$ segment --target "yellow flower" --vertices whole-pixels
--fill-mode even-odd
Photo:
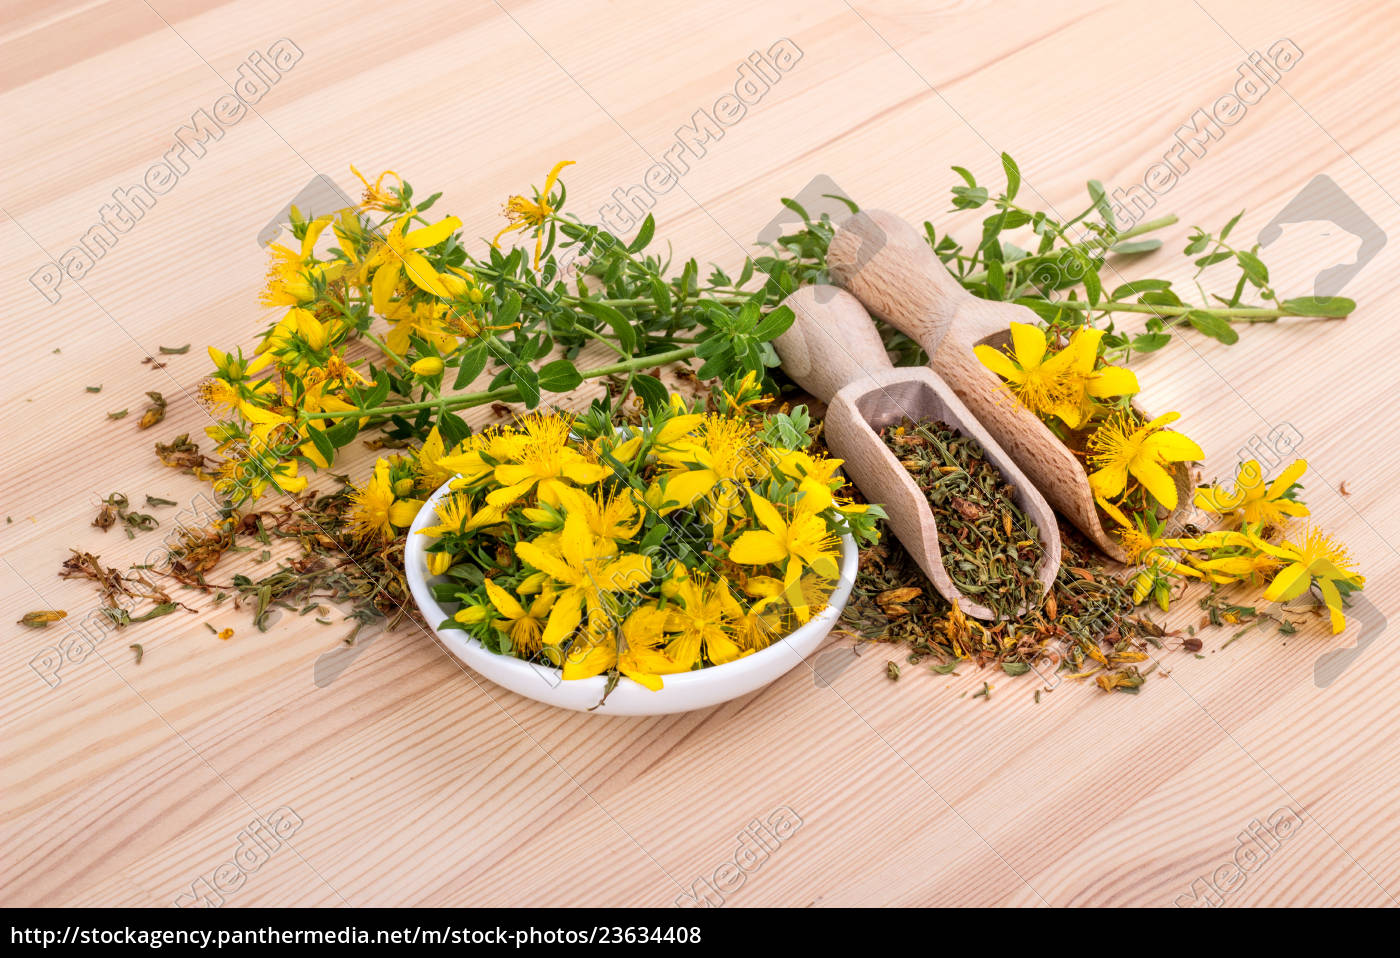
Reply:
[[[666,654],[681,670],[689,670],[708,662],[715,665],[723,664],[742,656],[743,650],[733,637],[737,624],[744,613],[723,581],[697,581],[688,577],[679,583],[676,596],[680,606],[671,611],[666,627],[668,632],[674,633],[666,647]]]
[[[1094,369],[1103,332],[1085,325],[1074,332],[1065,348],[1052,354],[1049,350],[1045,333],[1038,326],[1013,322],[1009,325],[1013,348],[1009,354],[987,345],[978,345],[974,351],[983,364],[1009,383],[1021,404],[1041,417],[1055,416],[1071,428],[1080,428],[1088,419],[1092,410],[1091,399],[1130,395],[1139,391],[1135,374],[1128,370],[1110,366]]]
[[[366,265],[368,269],[373,269],[372,296],[375,309],[382,315],[387,313],[402,276],[405,272],[411,282],[419,288],[439,298],[446,298],[449,294],[437,271],[419,250],[431,248],[440,244],[460,228],[461,221],[452,215],[435,224],[406,232],[416,212],[410,211],[401,217],[387,235],[385,241],[371,255]]]
[[[488,494],[486,503],[495,505],[506,504],[521,498],[533,488],[541,501],[559,506],[559,490],[572,484],[591,485],[612,473],[607,466],[588,461],[580,452],[569,446],[570,420],[559,415],[536,415],[523,420],[520,425],[524,439],[518,454],[519,462],[503,463],[494,468],[494,479],[502,485]]]
[[[631,591],[648,580],[651,574],[650,558],[639,555],[629,555],[612,558],[605,555],[589,531],[582,515],[570,512],[556,543],[545,549],[535,542],[525,541],[516,543],[515,550],[520,559],[564,587],[558,594],[542,638],[545,644],[556,646],[573,633],[581,621],[585,608],[591,614],[603,612],[601,596],[606,593]]]
[[[563,508],[570,513],[577,512],[583,515],[589,531],[599,539],[609,543],[631,540],[640,528],[643,518],[634,494],[630,489],[606,498],[600,490],[596,496],[568,486],[560,486],[557,491]]]
[[[352,164],[350,170],[362,182],[364,189],[360,208],[367,210],[373,209],[388,212],[397,211],[401,202],[399,196],[384,187],[385,177],[392,177],[398,181],[398,190],[402,191],[403,183],[402,179],[395,171],[386,170],[380,174],[372,186],[368,179]]]
[[[392,476],[390,461],[378,459],[371,477],[363,485],[355,486],[350,496],[352,505],[348,518],[348,525],[351,535],[359,539],[387,541],[393,538],[396,529],[410,526],[422,503],[419,499],[398,498],[395,491],[396,481]]]
[[[660,676],[678,671],[677,667],[659,648],[668,611],[649,605],[636,609],[621,625],[623,647],[619,653],[615,632],[603,622],[591,623],[585,635],[571,647],[563,666],[563,679],[570,680],[589,678],[613,668],[652,691],[661,690],[663,683]]]
[[[424,340],[442,353],[452,352],[457,343],[457,338],[447,325],[447,319],[451,314],[444,304],[437,302],[422,302],[408,303],[402,300],[395,300],[383,313],[384,318],[393,324],[385,338],[385,344],[392,353],[402,356],[411,350],[413,336]]]
[[[442,461],[447,455],[444,441],[439,432],[438,426],[434,425],[428,434],[418,452],[416,465],[420,488],[429,492],[436,489],[455,475],[455,471],[444,465]]]
[[[840,487],[843,481],[837,473],[844,460],[821,456],[813,457],[800,449],[782,452],[777,458],[777,468],[785,475],[799,480],[799,490],[803,495],[803,504],[812,511],[821,511],[834,503],[832,486]]]
[[[330,281],[339,277],[346,265],[340,262],[319,263],[314,256],[314,246],[331,217],[324,216],[307,223],[299,253],[277,242],[269,246],[270,261],[267,272],[265,287],[259,297],[262,304],[268,307],[286,306],[293,307],[307,304],[315,298],[316,281]]]
[[[501,237],[511,231],[533,229],[536,241],[533,262],[534,268],[538,269],[543,245],[544,225],[557,209],[551,205],[551,194],[563,168],[574,163],[574,161],[561,161],[552,168],[547,177],[543,190],[536,193],[533,201],[521,195],[512,195],[503,206],[503,214],[508,218],[508,225],[493,238],[492,245],[498,247]]]
[[[523,657],[532,657],[541,650],[546,617],[555,599],[553,592],[540,592],[527,609],[512,595],[488,578],[484,585],[492,604],[502,617],[493,622],[494,627],[510,636],[515,652]]]
[[[492,475],[497,465],[504,460],[511,460],[522,456],[530,438],[514,430],[492,427],[471,435],[453,451],[440,459],[440,468],[461,475],[451,483],[453,489],[471,486]]]
[[[1239,466],[1233,490],[1227,493],[1223,485],[1210,485],[1198,489],[1195,495],[1195,504],[1204,510],[1233,519],[1248,527],[1281,528],[1292,518],[1310,515],[1306,505],[1286,497],[1289,491],[1307,469],[1306,461],[1298,458],[1275,479],[1266,484],[1260,464],[1255,460],[1246,461]]]
[[[726,413],[732,416],[744,416],[749,408],[766,404],[772,399],[763,392],[762,378],[750,369],[736,386],[732,394],[726,390],[722,393]]]
[[[298,475],[298,463],[293,460],[283,461],[266,451],[260,454],[250,453],[225,460],[220,466],[213,486],[222,496],[233,501],[256,500],[270,487],[289,494],[301,493],[309,485],[306,477]]]
[[[1168,413],[1140,426],[1130,414],[1120,412],[1099,426],[1087,442],[1091,460],[1098,469],[1088,477],[1094,494],[1101,499],[1114,499],[1123,494],[1130,476],[1138,480],[1155,500],[1168,509],[1174,509],[1178,501],[1176,482],[1167,467],[1171,463],[1201,459],[1205,455],[1196,443],[1181,433],[1164,429],[1165,425],[1179,418],[1179,413]]]
[[[804,569],[809,569],[826,579],[836,578],[839,573],[838,555],[840,547],[839,539],[830,533],[826,521],[799,503],[790,522],[784,520],[776,507],[755,493],[750,499],[756,516],[765,529],[746,531],[737,538],[730,549],[729,559],[743,565],[783,565],[785,569],[784,582],[789,588],[799,582]]]
[[[1310,527],[1300,539],[1289,539],[1278,547],[1254,536],[1254,541],[1259,550],[1276,557],[1285,564],[1265,591],[1264,596],[1269,601],[1286,602],[1298,597],[1315,582],[1328,609],[1333,633],[1341,632],[1345,627],[1342,589],[1349,591],[1364,588],[1365,578],[1352,569],[1353,560],[1346,549],[1319,530]]]
[[[720,415],[704,416],[696,436],[686,436],[694,427],[695,415],[684,415],[671,420],[657,435],[659,461],[670,469],[661,480],[658,490],[651,495],[662,514],[693,506],[702,498],[710,496],[711,516],[716,536],[721,531],[728,515],[742,507],[741,488],[766,476],[769,468],[756,452],[761,448],[752,427],[744,421]]]
[[[240,350],[237,357],[209,345],[208,352],[218,371],[219,378],[231,384],[239,383],[258,373],[270,363],[273,357],[265,353],[258,356],[251,360],[244,360]]]
[[[443,575],[453,566],[454,558],[452,553],[444,551],[427,552],[427,566],[430,575],[437,576]]]
[[[445,535],[466,535],[480,529],[499,524],[505,521],[507,508],[488,505],[476,508],[467,494],[458,492],[439,499],[435,507],[437,523],[421,530],[422,534],[437,537]]]

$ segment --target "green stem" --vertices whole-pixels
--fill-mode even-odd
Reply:
[[[1096,239],[1070,247],[1087,251],[1091,249],[1099,249],[1178,223],[1178,216],[1169,215],[1147,221],[1116,235],[1111,245],[1102,240]],[[973,284],[985,282],[989,276],[985,270],[963,276],[957,277],[962,284]],[[1042,256],[1033,256],[1021,261],[1016,261],[1006,265],[1018,267],[1031,260],[1055,256],[1064,250],[1052,250]]]
[[[591,299],[587,301],[618,307],[656,306],[656,302],[652,298],[640,297],[636,298],[615,298]],[[738,296],[708,295],[702,298],[728,305],[741,305],[749,300],[752,296]],[[575,302],[581,302],[586,301],[579,297],[568,296],[562,298]]]
[[[302,420],[353,418],[388,415],[416,411],[427,408],[448,410],[475,407],[495,401],[512,401],[520,398],[518,385],[510,385],[491,390],[418,402],[318,413],[302,413]],[[687,347],[666,352],[632,358],[624,361],[582,372],[582,379],[591,379],[653,366],[665,365],[691,358],[696,355],[696,347]]]
[[[576,325],[572,331],[578,332],[607,346],[620,356],[626,358],[629,354],[617,344],[593,330],[581,325]]]
[[[1092,312],[1119,312],[1144,313],[1162,316],[1183,316],[1192,312],[1203,312],[1240,322],[1273,322],[1282,317],[1300,315],[1283,309],[1259,307],[1201,307],[1186,305],[1179,306],[1110,302],[1091,305],[1085,301],[1052,301],[1051,305],[1064,308]],[[1332,319],[1343,318],[1330,316],[1317,318]]]

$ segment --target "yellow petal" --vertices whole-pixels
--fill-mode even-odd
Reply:
[[[755,494],[750,500],[757,518],[767,529],[777,537],[786,537],[787,524],[772,503],[762,497]]]
[[[615,642],[610,636],[597,638],[585,647],[580,648],[577,644],[567,655],[563,667],[563,679],[568,680],[586,679],[598,675],[614,666],[618,662]]]
[[[1012,383],[1019,384],[1025,379],[1023,373],[1006,353],[989,345],[982,344],[974,347],[974,353],[982,364],[1002,378]]]
[[[1022,369],[1030,369],[1039,365],[1044,358],[1046,350],[1046,338],[1044,332],[1036,325],[1011,322],[1010,331],[1015,358]]]
[[[666,478],[663,487],[665,501],[676,503],[676,506],[668,508],[662,511],[671,511],[675,508],[688,508],[714,488],[718,478],[715,473],[707,469],[701,469],[669,474]]]
[[[1327,579],[1321,579],[1318,584],[1328,610],[1333,634],[1339,633],[1345,629],[1345,616],[1342,609],[1342,597],[1334,582]]]
[[[651,577],[651,561],[647,556],[627,555],[614,560],[602,566],[595,580],[596,587],[605,591],[625,591],[634,589]]]
[[[1269,486],[1267,492],[1268,497],[1272,499],[1279,497],[1302,476],[1308,467],[1306,461],[1302,459],[1296,460],[1275,479]]]
[[[1105,398],[1137,394],[1140,390],[1136,374],[1130,370],[1119,367],[1108,366],[1100,370],[1090,378],[1088,386],[1089,395],[1098,398]]]
[[[393,295],[397,288],[400,275],[400,264],[396,259],[381,266],[376,270],[372,283],[372,298],[375,310],[381,314],[388,312],[391,307]]]
[[[786,558],[788,554],[784,544],[774,533],[763,531],[750,531],[742,533],[730,549],[729,558],[736,563],[751,565],[766,565],[780,562]]]
[[[450,216],[435,224],[417,229],[405,235],[404,240],[405,245],[413,249],[429,248],[438,245],[459,229],[462,224],[460,219],[454,216]]]
[[[1122,493],[1126,485],[1127,470],[1121,465],[1111,465],[1100,469],[1089,475],[1089,480],[1093,494],[1101,499],[1114,499]]]
[[[1156,501],[1169,510],[1174,509],[1178,501],[1178,496],[1176,483],[1171,474],[1158,463],[1150,459],[1138,457],[1129,466],[1129,470],[1134,477],[1138,479]]]
[[[542,642],[547,645],[557,647],[576,630],[582,618],[583,595],[576,589],[570,589],[560,595],[552,609],[542,636]]]
[[[1312,579],[1305,566],[1300,563],[1294,563],[1281,570],[1265,591],[1264,598],[1269,601],[1286,602],[1296,598],[1309,588]]]
[[[1190,461],[1204,459],[1204,453],[1198,444],[1180,432],[1166,430],[1153,433],[1144,442],[1144,450],[1165,461]]]
[[[496,609],[508,618],[516,619],[525,616],[525,611],[518,601],[505,590],[490,579],[486,579],[484,584],[489,598]]]
[[[389,520],[395,527],[406,527],[411,525],[423,504],[423,500],[413,499],[399,499],[392,504],[389,510]]]
[[[578,575],[558,557],[543,549],[533,542],[526,541],[516,543],[515,549],[516,555],[530,566],[544,573],[559,582],[572,585],[577,581]]]

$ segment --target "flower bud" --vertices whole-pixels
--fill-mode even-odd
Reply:
[[[431,377],[441,374],[444,368],[443,360],[435,356],[430,356],[419,359],[409,367],[415,374],[425,377]]]

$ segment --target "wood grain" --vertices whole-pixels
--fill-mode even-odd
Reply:
[[[1395,656],[1399,526],[1394,275],[1400,259],[1400,133],[1394,126],[1400,65],[1383,39],[1400,28],[1400,9],[1366,2],[871,2],[698,3],[429,0],[389,31],[382,3],[62,0],[10,3],[0,38],[0,151],[3,428],[3,601],[10,623],[32,608],[67,608],[74,624],[97,609],[90,590],[55,575],[70,546],[91,549],[113,564],[142,561],[159,532],[133,540],[89,527],[98,500],[115,490],[195,502],[201,487],[155,462],[150,444],[209,424],[191,396],[206,367],[204,344],[251,344],[265,259],[256,234],[318,172],[352,188],[348,167],[397,169],[479,237],[496,233],[500,202],[568,158],[570,205],[588,214],[637,184],[695,114],[733,90],[745,58],[789,37],[804,55],[651,206],[676,255],[732,266],[789,197],[822,173],[859,201],[976,241],[977,214],[947,214],[952,163],[997,183],[1002,149],[1021,162],[1024,200],[1075,215],[1088,177],[1127,189],[1173,148],[1180,125],[1233,90],[1246,56],[1287,36],[1305,56],[1200,154],[1147,214],[1179,213],[1162,252],[1113,265],[1125,279],[1158,276],[1189,285],[1188,224],[1216,228],[1247,207],[1236,233],[1247,244],[1315,175],[1326,174],[1391,239],[1343,291],[1363,304],[1347,321],[1262,324],[1229,348],[1189,333],[1136,366],[1150,408],[1182,411],[1180,426],[1207,449],[1206,475],[1228,475],[1241,457],[1307,458],[1306,495],[1318,523],[1349,544],[1368,581],[1365,612],[1338,638],[1316,619],[1294,636],[1206,628],[1203,658],[1168,650],[1139,696],[1109,696],[1066,680],[1034,702],[1034,676],[883,674],[901,651],[835,637],[808,664],[764,691],[702,714],[614,721],[547,709],[472,678],[421,631],[384,634],[318,674],[344,632],[288,616],[259,634],[242,611],[209,607],[109,634],[51,687],[29,663],[71,632],[5,627],[0,739],[5,777],[0,899],[7,904],[169,905],[234,856],[252,819],[287,807],[303,822],[227,899],[225,904],[675,904],[734,855],[741,831],[785,806],[803,823],[725,904],[1172,904],[1231,860],[1248,824],[1290,808],[1302,824],[1225,899],[1230,905],[1394,904],[1400,895],[1400,656]],[[305,53],[86,273],[51,304],[29,278],[83,239],[117,191],[140,183],[193,114],[227,94],[246,58],[287,37]],[[1317,236],[1264,251],[1283,294],[1300,296],[1340,254]],[[107,411],[141,407],[148,389],[171,398],[167,421],[145,434]],[[1324,688],[1316,674],[1324,655],[1356,647],[1355,660]],[[1191,595],[1174,602],[1172,626],[1196,625],[1201,615]],[[142,359],[188,342],[158,370]],[[362,448],[345,465],[358,476],[374,456]],[[228,573],[266,568],[249,553]],[[203,623],[237,630],[220,642]]]

